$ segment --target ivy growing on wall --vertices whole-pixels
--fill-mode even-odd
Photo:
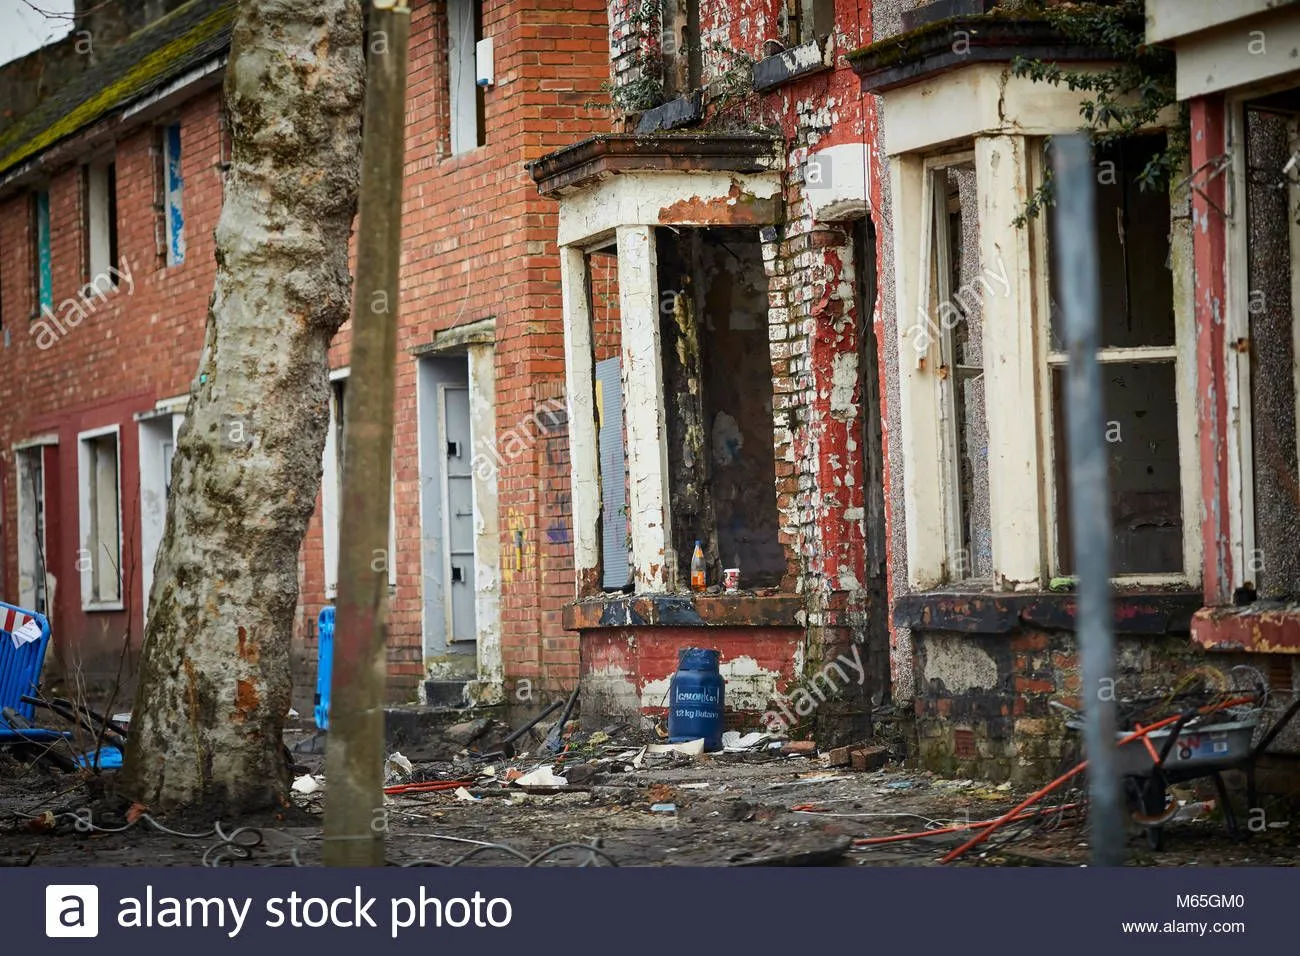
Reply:
[[[1145,44],[1145,16],[1143,0],[1119,0],[1109,3],[1091,2],[1048,5],[1042,0],[1021,0],[1005,3],[1001,9],[1043,16],[1072,43],[1102,49],[1113,56],[1113,64],[1103,69],[1070,69],[1050,61],[1016,57],[1011,66],[1013,75],[1092,94],[1083,100],[1080,111],[1095,147],[1130,136],[1154,125],[1166,109],[1177,104],[1174,54],[1169,50]],[[1166,147],[1154,155],[1136,178],[1143,189],[1168,188],[1187,157],[1187,114],[1181,107],[1174,127],[1166,127]],[[1030,198],[1016,225],[1023,225],[1055,201],[1050,166],[1041,185]]]
[[[666,97],[663,76],[663,58],[659,40],[661,29],[661,0],[633,0],[626,16],[638,41],[630,61],[636,75],[631,79],[615,84],[606,81],[601,85],[602,90],[609,93],[612,108],[622,112],[640,112],[662,104]]]
[[[631,26],[638,43],[628,60],[632,77],[617,83],[606,81],[600,88],[610,96],[610,108],[619,112],[634,113],[651,109],[664,103],[668,97],[664,74],[663,23],[662,0],[633,0],[626,14],[626,20]],[[712,55],[718,63],[717,73],[707,85],[708,96],[718,110],[723,110],[742,100],[753,91],[752,74],[755,59],[725,43],[710,41],[686,44],[677,53],[684,57],[698,52]]]

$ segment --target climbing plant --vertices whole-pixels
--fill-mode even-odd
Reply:
[[[1145,44],[1144,0],[1117,0],[1111,3],[1090,2],[1047,5],[1041,0],[1019,0],[1014,9],[1044,17],[1072,43],[1106,50],[1113,58],[1111,66],[1101,69],[1071,69],[1054,62],[1017,56],[1011,66],[1013,75],[1092,94],[1081,102],[1080,113],[1096,147],[1133,135],[1155,123],[1166,108],[1177,104],[1174,57],[1169,50]],[[1166,146],[1152,157],[1136,178],[1142,189],[1168,188],[1187,156],[1187,115],[1181,107],[1176,125],[1166,128]],[[1016,223],[1021,226],[1054,202],[1053,183],[1049,166],[1042,183],[1030,198]]]
[[[661,25],[660,0],[633,0],[627,12],[627,20],[633,28],[633,36],[638,37],[638,43],[631,56],[630,65],[636,74],[631,79],[615,84],[608,81],[602,83],[601,89],[609,94],[612,108],[624,112],[640,112],[662,104],[666,97],[663,79],[663,55],[659,40]]]

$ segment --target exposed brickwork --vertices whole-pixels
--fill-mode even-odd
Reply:
[[[858,80],[841,55],[869,41],[869,3],[837,3],[830,68],[789,82],[761,96],[747,89],[749,64],[781,48],[765,41],[780,40],[793,46],[780,0],[746,3],[729,0],[704,0],[699,6],[706,129],[746,125],[777,130],[781,139],[783,223],[761,231],[767,280],[779,540],[786,550],[788,567],[780,590],[804,596],[806,629],[779,631],[782,689],[800,676],[791,669],[797,659],[809,671],[867,638],[862,386],[859,373],[859,334],[872,317],[860,314],[855,283],[876,264],[855,262],[852,222],[822,222],[808,197],[805,170],[810,157],[831,146],[868,142],[875,130],[874,103],[860,92]],[[642,75],[642,63],[676,55],[658,23],[640,15],[637,0],[611,0],[611,75],[616,86],[633,83]],[[712,639],[715,631],[646,629],[634,631],[636,641],[649,646]],[[584,673],[599,668],[611,643],[623,639],[598,630],[584,631]],[[760,631],[737,628],[729,641],[759,641]],[[879,186],[864,181],[856,190],[876,200]],[[638,656],[622,663],[606,661],[615,670],[629,663],[651,664]],[[645,669],[639,679],[658,679]]]

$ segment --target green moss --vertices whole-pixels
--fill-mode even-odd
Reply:
[[[235,7],[233,3],[208,16],[187,33],[148,54],[115,81],[97,92],[45,128],[31,129],[33,123],[19,122],[0,138],[0,173],[52,146],[57,142],[101,118],[139,93],[160,77],[197,46],[215,36],[233,21]],[[169,18],[182,14],[184,7],[172,13]],[[163,21],[150,29],[156,29]]]

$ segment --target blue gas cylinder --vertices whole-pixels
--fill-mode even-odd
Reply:
[[[721,750],[722,743],[725,682],[719,671],[719,651],[697,648],[685,648],[679,651],[678,669],[670,681],[667,722],[670,743],[678,743],[703,738],[705,751]]]

